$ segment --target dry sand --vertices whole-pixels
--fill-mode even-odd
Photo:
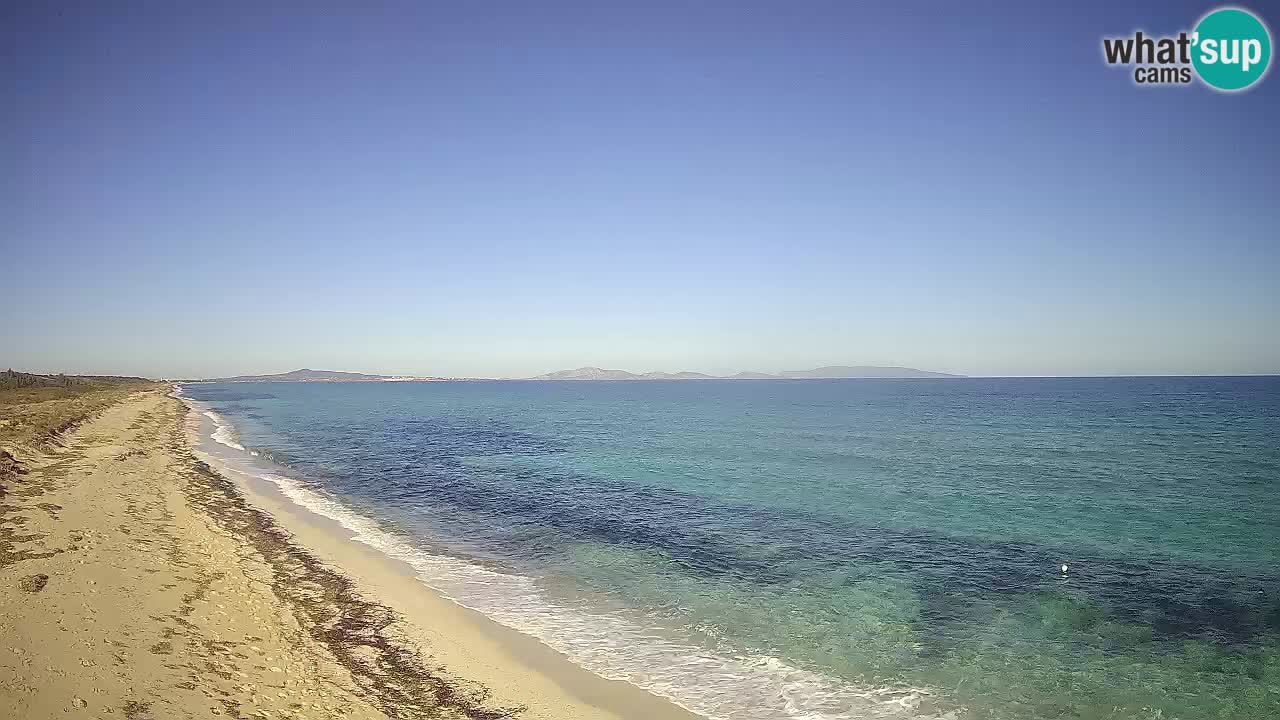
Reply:
[[[0,457],[0,548],[0,718],[124,718],[130,720],[197,717],[344,718],[696,718],[692,714],[634,687],[593,676],[531,638],[515,633],[434,594],[396,564],[278,497],[251,493],[209,469],[192,452],[183,405],[162,390],[135,393],[49,444],[9,446],[19,465]]]

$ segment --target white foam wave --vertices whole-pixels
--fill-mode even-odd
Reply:
[[[456,603],[480,612],[502,624],[535,637],[583,667],[606,678],[629,682],[712,720],[812,720],[918,718],[951,719],[957,714],[932,715],[919,712],[922,700],[931,693],[925,689],[905,687],[859,687],[761,655],[721,656],[694,645],[671,639],[621,614],[585,611],[549,601],[532,579],[485,568],[454,557],[425,552],[327,495],[281,473],[227,466],[218,468],[272,482],[289,500],[352,531],[353,538],[411,566],[420,581]],[[243,447],[229,440],[230,426],[215,413],[204,411],[215,423],[212,440],[243,452]]]
[[[202,413],[212,420],[215,426],[211,436],[213,440],[221,444],[243,452],[246,449],[236,441],[237,437],[233,427],[228,423],[219,415],[212,411],[207,410]]]

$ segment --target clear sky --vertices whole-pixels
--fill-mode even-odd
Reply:
[[[1201,86],[1142,88],[1102,61],[1102,36],[1187,30],[1215,3],[1147,3],[557,2],[542,2],[324,3],[6,3],[0,14],[0,324],[0,364],[26,370],[196,376],[318,368],[395,373],[508,376],[586,365],[645,370],[776,370],[830,364],[892,364],[972,374],[1280,373],[1280,73],[1245,94],[1222,95]],[[1251,4],[1277,32],[1280,3]]]

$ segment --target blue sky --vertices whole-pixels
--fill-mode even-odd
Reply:
[[[6,55],[0,76],[0,253],[7,271],[0,292],[0,364],[24,369],[199,376],[312,367],[419,374],[517,376],[588,364],[639,370],[771,370],[839,363],[896,364],[973,374],[1280,373],[1280,78],[1273,72],[1251,92],[1229,96],[1193,87],[1140,88],[1101,60],[1102,36],[1187,30],[1213,3],[960,4],[961,3],[409,3],[357,9],[357,5],[172,7],[161,3],[4,9],[0,24]],[[1252,5],[1275,30],[1280,3]]]

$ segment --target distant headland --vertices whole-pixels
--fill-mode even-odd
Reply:
[[[304,369],[275,374],[247,375],[196,380],[191,382],[343,382],[378,382],[401,381],[432,381],[452,379],[448,378],[413,376],[391,376],[338,371]]]

